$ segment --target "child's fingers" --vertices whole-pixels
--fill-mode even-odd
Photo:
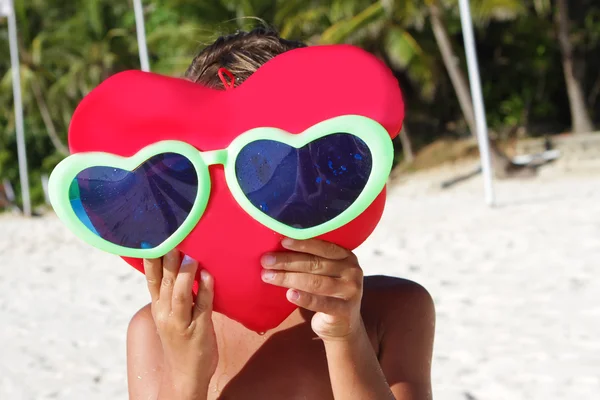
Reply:
[[[311,254],[291,252],[283,252],[281,253],[270,253],[262,257],[261,262],[262,266],[266,269],[287,271],[290,272],[298,272],[335,277],[341,277],[343,273],[349,266],[349,264],[323,258]]]
[[[159,296],[160,300],[160,307],[162,311],[171,311],[171,304],[174,286],[180,266],[180,254],[178,250],[172,250],[164,256],[162,261],[163,267],[163,273]]]
[[[289,289],[286,294],[287,300],[300,307],[311,311],[324,313],[330,315],[338,315],[343,313],[344,309],[348,307],[348,302],[342,299],[317,295],[294,289]]]
[[[327,296],[347,299],[351,298],[354,294],[355,285],[345,281],[327,276],[304,273],[290,272],[274,270],[263,270],[262,275],[262,279],[267,283],[277,286],[293,289],[297,289],[301,291],[323,296]]]
[[[192,316],[192,312],[193,298],[192,289],[195,278],[198,265],[197,261],[186,255],[183,259],[173,287],[172,308],[173,317],[184,326],[189,326]]]
[[[151,296],[152,304],[158,300],[159,296],[162,279],[163,274],[162,259],[144,259],[143,262],[145,276],[147,281],[147,285]]]
[[[282,245],[285,249],[302,253],[310,254],[330,260],[344,260],[351,256],[352,253],[346,249],[333,243],[316,239],[304,240],[295,240],[287,238],[282,241]]]
[[[208,315],[210,318],[210,311],[212,311],[214,294],[214,278],[206,270],[202,270],[200,274],[201,280],[200,278],[198,293],[196,297],[192,319],[194,320],[199,318],[203,315]]]

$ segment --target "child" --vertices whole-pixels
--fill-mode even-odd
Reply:
[[[357,259],[349,250],[318,240],[296,241],[284,238],[282,245],[288,252],[264,255],[262,278],[265,283],[288,288],[287,299],[300,307],[277,328],[261,336],[222,315],[212,312],[214,279],[193,260],[174,250],[161,259],[143,261],[152,302],[133,316],[128,333],[128,378],[130,399],[188,400],[205,399],[341,399],[346,400],[393,399],[414,400],[431,398],[430,374],[435,316],[432,299],[425,289],[413,282],[389,277],[364,277]],[[275,33],[261,29],[220,38],[195,58],[186,75],[189,80],[214,88],[223,88],[217,72],[222,67],[230,70],[239,85],[268,60],[284,52],[305,45],[280,39]],[[201,281],[197,299],[192,297],[192,284],[199,269]]]

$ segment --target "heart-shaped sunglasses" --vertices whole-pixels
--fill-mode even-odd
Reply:
[[[237,203],[258,222],[282,235],[301,240],[319,236],[343,226],[365,211],[383,189],[390,173],[393,160],[393,147],[389,134],[378,122],[362,116],[346,115],[323,121],[298,134],[292,134],[276,128],[256,128],[239,135],[226,149],[203,152],[186,143],[178,141],[163,141],[147,146],[131,157],[123,157],[108,153],[96,152],[74,154],[62,161],[51,174],[49,188],[51,202],[59,217],[76,235],[97,248],[122,256],[141,258],[161,257],[180,243],[194,228],[206,210],[211,188],[209,165],[223,165],[227,184]]]

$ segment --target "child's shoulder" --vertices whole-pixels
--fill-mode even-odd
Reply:
[[[405,279],[378,275],[376,276],[368,276],[364,278],[363,301],[363,307],[375,307],[379,308],[382,306],[387,309],[405,308],[409,305],[418,311],[425,312],[433,312],[433,301],[431,296],[425,288],[416,282]],[[385,312],[392,310],[381,310]]]
[[[364,278],[362,309],[363,320],[383,371],[390,386],[400,386],[403,392],[414,394],[415,398],[431,398],[431,386],[430,381],[434,334],[435,330],[435,312],[433,300],[427,290],[417,283],[403,279],[380,276]]]
[[[410,293],[430,297],[429,294],[425,288],[416,282],[407,279],[382,275],[364,276],[364,285],[365,293],[367,290],[390,294],[408,294]]]
[[[391,335],[393,341],[395,337],[412,336],[416,334],[433,338],[435,323],[435,309],[432,297],[424,287],[415,282],[404,279],[385,276],[369,276],[364,278],[364,284],[362,304],[362,315],[369,332],[375,331],[379,342],[383,340],[383,335]]]

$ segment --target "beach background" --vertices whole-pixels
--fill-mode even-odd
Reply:
[[[123,400],[127,398],[125,340],[128,321],[149,299],[143,276],[118,258],[85,245],[62,225],[48,204],[47,181],[54,167],[69,154],[68,132],[72,114],[83,97],[107,78],[123,70],[141,69],[181,78],[198,51],[224,35],[261,28],[261,37],[273,27],[285,38],[313,45],[350,44],[362,47],[384,61],[397,79],[405,100],[403,129],[395,140],[395,159],[385,215],[375,232],[357,252],[366,274],[383,274],[417,281],[432,294],[437,312],[432,385],[436,400],[588,400],[600,398],[600,126],[600,2],[596,0],[470,0],[471,18],[462,18],[458,0],[0,0],[0,400]],[[467,65],[463,22],[472,20],[491,150],[496,200],[493,208],[486,205],[479,165],[478,133],[470,79],[477,75]],[[230,56],[218,58],[217,67],[233,68]],[[19,103],[15,88],[21,88],[23,124],[19,124]],[[247,46],[234,47],[240,58],[247,58]],[[27,190],[34,216],[27,217]],[[325,66],[322,73],[336,75]]]
[[[600,253],[600,174],[585,170],[566,172],[558,166],[548,166],[537,179],[496,182],[497,206],[491,209],[484,204],[481,179],[474,179],[448,190],[439,189],[440,182],[457,172],[451,167],[414,175],[392,185],[385,214],[374,235],[357,251],[366,274],[383,274],[411,279],[425,286],[435,299],[437,322],[433,366],[434,397],[445,400],[522,400],[595,399],[600,391],[600,275],[597,270]],[[33,219],[7,214],[0,216],[0,399],[20,400],[39,399],[127,399],[125,341],[127,324],[133,314],[149,300],[143,276],[119,259],[92,248],[78,240],[51,214]]]

